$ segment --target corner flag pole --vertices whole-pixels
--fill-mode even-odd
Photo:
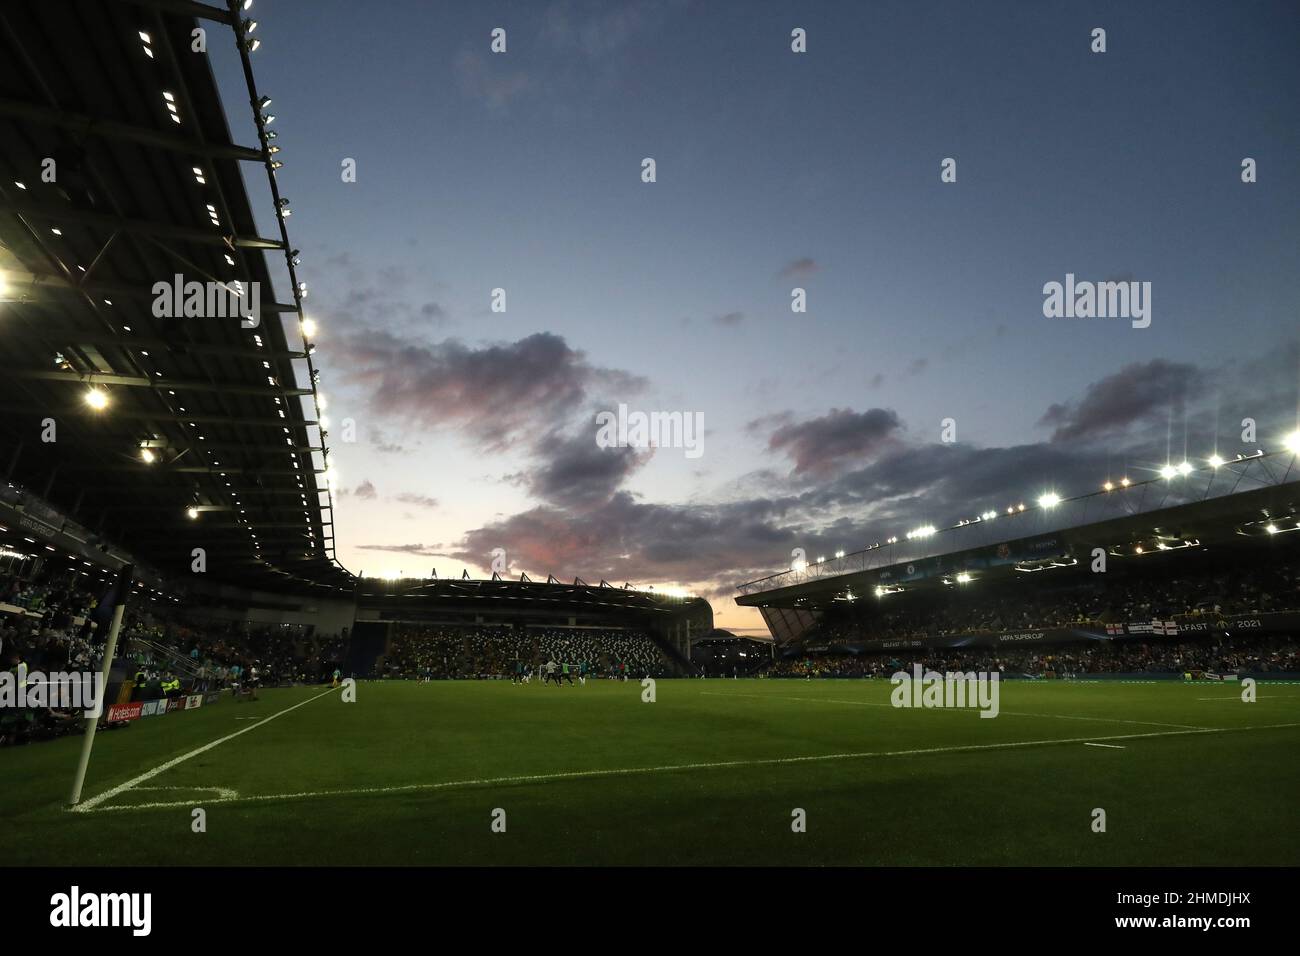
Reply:
[[[127,597],[134,577],[134,566],[129,564],[120,569],[115,583],[96,610],[99,627],[103,627],[111,608],[111,621],[101,666],[100,683],[101,694],[107,694],[110,669],[115,652]],[[99,718],[105,707],[105,702],[101,697],[96,715],[86,718],[85,729],[80,756],[73,783],[68,806],[79,804]]]

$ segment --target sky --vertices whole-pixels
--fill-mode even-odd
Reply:
[[[1293,3],[1052,3],[482,2],[256,0],[258,87],[272,97],[292,243],[300,249],[331,431],[337,558],[353,573],[487,577],[494,549],[503,548],[509,574],[684,588],[710,599],[718,627],[765,634],[757,612],[734,605],[735,585],[789,567],[792,552],[851,551],[925,523],[939,525],[1053,490],[1065,496],[1093,491],[1108,477],[1149,478],[1165,462],[1268,449],[1297,425],[1300,216],[1300,8]],[[1044,285],[1067,277],[1150,289],[1150,320],[1045,317]],[[599,446],[597,416],[622,404],[632,411],[678,412],[704,423],[698,457],[683,447]],[[236,142],[256,142],[233,48],[211,50]],[[268,235],[273,221],[255,169],[245,173]],[[1258,421],[1257,442],[1241,441],[1245,417]],[[791,50],[794,29],[806,31],[806,53]],[[806,312],[792,311],[792,289],[804,289]],[[505,53],[491,50],[494,28],[505,30]],[[1243,182],[1243,159],[1254,159],[1255,182]]]

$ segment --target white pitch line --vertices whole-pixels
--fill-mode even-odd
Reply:
[[[545,783],[557,781],[697,770],[705,770],[876,758],[918,756],[1094,742],[1098,740],[1128,740],[1256,730],[1300,728],[1300,722],[1235,728],[1215,728],[1167,731],[1085,738],[1064,738],[888,751],[845,753],[792,757],[691,763],[648,767],[593,770],[474,779],[433,783],[245,796],[236,798],[209,800],[206,804],[268,802],[313,798],[444,790],[526,783]],[[193,801],[177,801],[99,807],[82,812],[110,812],[193,806]]]
[[[1085,746],[1089,746],[1113,749],[1126,749],[1125,746],[1099,743],[1089,741],[1084,743]]]
[[[210,786],[177,786],[155,787],[137,787],[133,788],[135,792],[149,791],[217,792],[220,797],[229,799],[239,797],[238,791],[230,788]]]
[[[130,780],[70,808],[72,812],[89,812],[102,803],[190,759],[257,728],[304,705],[333,692],[337,688],[332,688],[322,693],[295,704],[260,721],[164,763]]]
[[[1021,712],[999,709],[999,715],[1092,721],[1173,728],[1187,730],[1206,730],[1215,729],[1192,725],[1187,725],[1119,718]],[[861,706],[886,707],[896,709],[893,704],[829,698],[811,698],[775,695],[763,695],[736,693],[720,693],[704,691],[701,695],[724,697],[747,697],[757,699],[774,699],[815,703],[828,703]],[[924,708],[954,713],[964,713],[974,708]]]

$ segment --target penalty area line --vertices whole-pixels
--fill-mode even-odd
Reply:
[[[429,783],[243,796],[206,800],[206,805],[222,803],[263,803],[329,797],[377,795],[539,783],[688,771],[739,768],[850,760],[975,752],[1082,743],[1110,740],[1130,740],[1260,730],[1300,728],[1300,722],[1230,728],[1216,728],[1162,731],[1095,737],[1058,738],[984,744],[960,745],[892,751],[879,751],[725,761],[509,776]],[[82,812],[110,812],[185,807],[192,807],[192,801],[170,801],[95,807]]]
[[[164,763],[134,778],[69,808],[69,812],[91,812],[101,804],[145,782],[178,765],[257,728],[320,698],[334,692],[334,687],[269,716],[259,721]]]
[[[999,709],[998,716],[1005,716],[1086,721],[1165,727],[1186,730],[1209,730],[1216,729],[1199,726],[1110,717],[1023,712]],[[832,698],[813,698],[777,695],[709,692],[703,691],[701,696],[732,697],[742,697],[764,700],[780,700],[810,703],[824,703],[855,706],[884,707],[898,709],[891,703],[851,700]],[[958,714],[970,713],[973,707],[934,707],[925,710]]]

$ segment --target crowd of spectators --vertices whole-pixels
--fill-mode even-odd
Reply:
[[[425,679],[489,679],[514,676],[517,663],[533,672],[553,659],[557,664],[584,665],[594,676],[627,677],[663,676],[671,673],[670,665],[654,641],[645,632],[614,629],[580,628],[529,628],[504,625],[429,625],[396,623],[386,655],[379,661],[378,670],[382,677]]]
[[[1050,648],[974,648],[868,654],[821,654],[781,660],[767,672],[774,677],[888,677],[901,670],[910,672],[917,662],[930,671],[995,671],[1008,675],[1075,677],[1104,673],[1143,674],[1173,674],[1300,673],[1300,645],[1295,638],[1247,635],[1212,639],[1154,641],[1109,640]]]
[[[119,634],[116,658],[125,663],[133,700],[146,700],[169,694],[186,694],[254,683],[261,686],[328,681],[342,665],[346,651],[346,635],[320,635],[303,626],[265,625],[192,619],[177,608],[152,602],[128,608]],[[98,597],[85,591],[10,577],[0,585],[0,669],[19,675],[99,672],[106,638],[91,621]],[[53,707],[8,708],[0,710],[0,745],[45,739],[81,728],[80,713],[65,713]]]
[[[909,639],[969,633],[1069,627],[1080,625],[1165,620],[1179,617],[1234,616],[1300,609],[1300,573],[1295,568],[1254,566],[1151,579],[1122,579],[1094,574],[1065,586],[1036,588],[1029,593],[1015,582],[982,589],[978,584],[962,586],[940,595],[891,594],[868,606],[866,612],[826,621],[806,639],[810,643],[840,643],[879,639]]]

